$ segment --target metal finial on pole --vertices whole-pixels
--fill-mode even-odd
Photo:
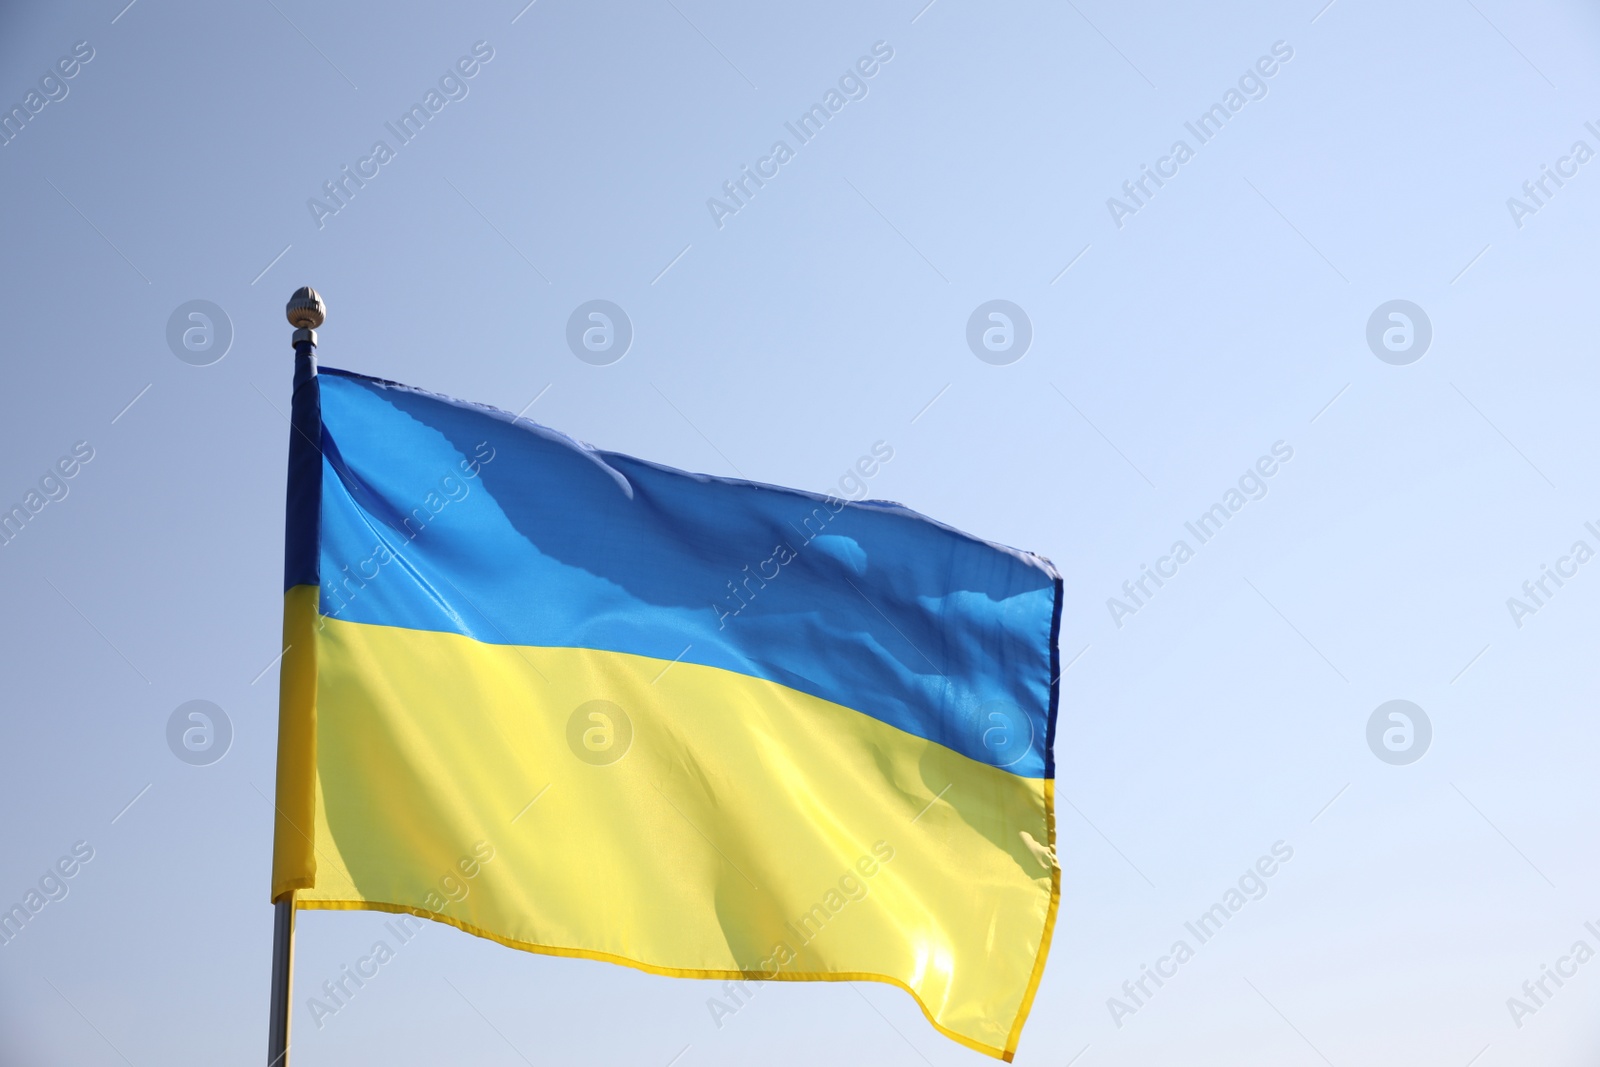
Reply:
[[[314,468],[319,460],[314,451],[320,428],[320,407],[314,389],[303,392],[301,387],[314,379],[317,372],[315,352],[317,341],[316,329],[325,322],[326,306],[315,290],[308,286],[295,291],[285,307],[286,317],[295,329],[291,339],[295,352],[294,397],[292,404],[289,479],[292,516],[297,476],[304,477],[301,469],[309,463]],[[292,999],[293,946],[296,909],[293,891],[289,891],[275,902],[268,1050],[268,1067],[287,1067]],[[295,524],[291,517],[289,538],[294,538]]]
[[[314,330],[324,322],[326,311],[325,305],[319,294],[309,286],[297,289],[292,295],[286,306],[286,315],[290,323],[299,329]],[[313,337],[312,344],[316,343]]]
[[[308,285],[294,291],[286,306],[285,311],[288,322],[296,328],[292,336],[292,342],[297,355],[294,385],[296,389],[308,378],[316,374],[314,351],[318,343],[316,329],[325,322],[326,306],[319,294]]]

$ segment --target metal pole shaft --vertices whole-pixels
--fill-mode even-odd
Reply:
[[[304,549],[304,544],[290,544],[297,538],[312,537],[314,551],[315,527],[303,529],[296,527],[294,501],[297,491],[308,491],[304,461],[309,461],[314,473],[321,470],[314,455],[320,432],[320,414],[313,383],[316,373],[316,329],[324,322],[325,306],[313,288],[305,287],[294,292],[286,307],[286,317],[295,330],[292,336],[295,357],[293,414],[291,420],[289,477],[290,517],[287,527],[286,552],[292,554],[291,548]],[[288,1067],[292,1002],[293,949],[296,908],[295,893],[291,889],[275,902],[275,913],[268,1044],[268,1067]]]
[[[269,1024],[268,1051],[268,1067],[288,1067],[289,1036],[292,992],[293,946],[295,919],[294,896],[291,892],[276,903],[273,942],[272,981]]]

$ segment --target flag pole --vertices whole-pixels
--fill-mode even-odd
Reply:
[[[268,1067],[288,1067],[288,1058],[293,946],[295,915],[293,890],[275,903],[275,916],[273,940],[272,985],[269,1025],[268,1054]]]
[[[296,911],[294,893],[291,889],[275,902],[268,1047],[268,1067],[288,1067],[288,1060],[292,991],[293,949]],[[294,387],[296,391],[317,374],[315,351],[317,343],[316,329],[325,320],[325,306],[319,295],[310,287],[302,287],[292,295],[286,306],[286,318],[295,329],[291,339],[295,354]],[[291,429],[291,449],[296,447]],[[306,433],[307,427],[297,427],[299,432]],[[309,432],[315,433],[318,428],[312,427]]]

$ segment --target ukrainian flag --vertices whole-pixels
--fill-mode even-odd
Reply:
[[[971,1048],[1010,1061],[1041,977],[1060,893],[1054,839],[1052,742],[1056,717],[1061,580],[1047,560],[968,536],[892,503],[831,497],[685,472],[594,448],[506,413],[348,372],[300,373],[292,422],[273,900],[292,893],[297,907],[409,912],[527,951],[609,961],[664,975],[726,979],[877,980],[906,989],[938,1030]]]

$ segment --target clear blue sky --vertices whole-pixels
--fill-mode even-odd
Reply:
[[[1600,15],[1576,1],[982,4],[953,0],[751,6],[688,0],[333,6],[286,0],[219,5],[113,1],[6,7],[0,15],[0,106],[23,108],[0,144],[6,387],[0,397],[0,508],[30,512],[0,553],[4,680],[0,907],[24,901],[61,859],[74,872],[0,953],[0,1059],[25,1064],[252,1064],[264,1055],[272,908],[267,905],[290,349],[282,303],[302,283],[325,294],[324,362],[519,411],[595,444],[694,470],[826,490],[878,440],[895,450],[869,489],[976,534],[1049,555],[1066,575],[1059,769],[1060,924],[1019,1063],[1150,1064],[1580,1065],[1600,1052],[1600,963],[1571,956],[1576,941],[1600,952],[1595,770],[1600,561],[1577,562],[1575,541],[1600,551],[1594,320],[1600,152]],[[977,1064],[888,986],[773,985],[718,1029],[705,1005],[716,985],[523,954],[430,925],[319,1031],[304,998],[381,936],[383,915],[314,913],[300,917],[295,1065],[480,1062]],[[168,748],[168,719],[192,699],[222,707],[233,737],[221,761],[191,766]],[[634,334],[622,360],[597,366],[568,347],[568,317],[597,298],[622,307]],[[168,319],[195,299],[224,310],[232,344],[218,362],[168,345]],[[1020,307],[1032,333],[1021,359],[968,346],[968,317],[991,299]],[[1293,853],[1204,945],[1186,929],[1279,842]],[[880,43],[892,52],[805,144],[788,129]],[[1432,732],[1420,760],[1421,728],[1369,746],[1368,720],[1391,699],[1420,707]],[[405,145],[386,128],[434,89],[442,106]],[[322,185],[365,166],[370,176],[335,213]],[[470,78],[440,82],[479,41],[493,54]],[[1185,527],[1219,502],[1229,518],[1205,543]],[[770,174],[736,205],[722,190],[748,168]],[[1144,964],[1177,971],[1132,998]],[[1160,964],[1180,938],[1194,957]]]

